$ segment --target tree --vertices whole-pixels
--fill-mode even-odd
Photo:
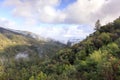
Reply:
[[[115,24],[114,28],[116,29],[120,29],[119,27],[120,25],[120,17],[115,20],[114,21],[114,26]]]
[[[38,75],[37,78],[37,80],[46,80],[47,79],[47,75],[41,71]]]
[[[95,24],[95,30],[99,30],[101,26],[100,21],[99,19],[98,19]]]
[[[68,40],[67,45],[68,46],[70,47],[72,44],[72,42]]]
[[[34,76],[31,76],[29,80],[35,80]]]

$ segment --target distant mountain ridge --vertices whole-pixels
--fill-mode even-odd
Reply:
[[[11,52],[8,50],[7,52],[11,53],[14,54],[16,54],[17,51],[18,53],[21,52],[27,51],[34,54],[35,53],[40,55],[41,56],[50,55],[54,54],[52,53],[55,52],[63,47],[67,46],[66,45],[61,43],[57,41],[51,40],[53,39],[48,39],[41,37],[40,36],[30,32],[17,30],[9,29],[1,27],[0,28],[0,44],[1,50],[2,48],[5,53],[6,51],[6,50],[4,51],[5,48],[10,46],[14,47],[13,49],[13,53],[12,53],[12,49]],[[17,46],[19,50],[16,50],[15,46]],[[25,47],[25,49],[23,48],[22,50],[21,47]]]
[[[6,28],[0,27],[0,28],[4,30],[13,32],[13,33],[22,35],[28,37],[33,38],[37,40],[40,40],[49,41],[54,39],[46,38],[45,38],[37,34],[27,31],[17,30]]]

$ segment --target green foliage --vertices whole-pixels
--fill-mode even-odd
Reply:
[[[58,73],[61,74],[69,74],[75,71],[75,67],[71,65],[65,64],[63,65],[58,65],[57,70]]]
[[[94,53],[90,54],[90,59],[95,61],[96,62],[101,62],[102,56],[101,52],[99,51],[95,51]]]
[[[117,52],[119,52],[120,50],[117,44],[116,43],[112,43],[107,45],[108,49],[109,52],[115,56],[116,55],[117,57]]]
[[[0,79],[4,79],[4,74],[5,76],[4,70],[4,66],[0,65]]]
[[[104,32],[100,34],[99,39],[105,44],[109,43],[111,40],[110,35],[109,37],[109,33],[106,33]]]
[[[31,76],[29,80],[35,80],[34,76]]]
[[[38,80],[46,80],[47,79],[47,75],[41,71],[36,78]]]
[[[116,29],[120,27],[120,17],[118,18],[114,21],[114,24]]]
[[[23,36],[19,34],[15,34],[8,31],[5,33],[0,29],[1,32],[0,35],[0,80],[120,80],[120,17],[113,22],[114,23],[109,23],[106,25],[102,26],[98,29],[95,32],[79,43],[67,48],[63,45],[58,42],[53,43],[55,42],[54,41],[48,42],[35,40],[32,38]],[[18,58],[15,57],[19,54],[20,54],[20,56],[24,54],[28,54],[27,58],[22,57]],[[42,54],[41,56],[40,58],[40,54]],[[64,49],[60,49],[63,48],[65,48]]]

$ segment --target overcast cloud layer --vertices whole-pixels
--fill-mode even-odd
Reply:
[[[77,0],[74,2],[68,5],[63,9],[56,8],[61,5],[61,0],[5,0],[4,5],[5,6],[13,6],[12,13],[13,15],[17,17],[22,17],[25,21],[27,25],[29,23],[34,24],[38,22],[51,23],[66,23],[83,24],[90,24],[94,23],[97,19],[99,19],[104,23],[108,22],[114,19],[120,15],[120,0]],[[103,22],[104,21],[106,22]]]
[[[9,20],[3,17],[0,17],[0,24],[1,26],[5,26],[11,28],[24,30],[28,30],[39,34],[46,37],[50,37],[59,40],[67,40],[72,37],[74,37],[82,39],[93,31],[94,24],[99,18],[102,24],[105,24],[115,19],[120,16],[120,0],[75,0],[74,2],[70,3],[62,8],[61,4],[65,4],[63,2],[63,0],[5,0],[1,3],[2,7],[9,8],[12,17],[13,17],[17,19],[21,19],[22,21],[22,26],[21,24],[17,24],[15,20]],[[91,26],[92,27],[87,26],[83,26],[86,24]],[[66,27],[65,27],[61,24],[66,24]],[[69,2],[71,1],[67,0],[65,0]],[[47,24],[48,25],[43,25],[43,24]],[[53,25],[54,24],[56,25]],[[57,27],[58,26],[60,27]]]

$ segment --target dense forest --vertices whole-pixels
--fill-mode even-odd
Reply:
[[[8,37],[3,36],[3,33],[0,34],[0,61],[0,80],[120,80],[120,17],[115,20],[103,26],[99,26],[101,27],[94,30],[97,30],[92,34],[90,34],[87,38],[80,42],[70,47],[64,47],[64,49],[58,49],[57,52],[53,52],[52,56],[50,55],[47,56],[43,58],[39,57],[38,52],[36,52],[36,47],[32,45],[40,43],[40,41],[37,43],[29,41],[29,44],[25,37],[21,38],[16,36],[11,36],[13,37],[7,36]],[[20,51],[24,52],[27,48],[27,50],[24,54],[24,55],[20,55],[24,57],[15,57],[15,53]],[[23,43],[26,45],[21,45],[21,43]],[[49,45],[48,49],[49,49],[51,45]],[[15,44],[13,45],[11,47],[11,44]],[[5,39],[6,40],[1,40],[1,39]],[[12,40],[14,41],[12,43],[11,40]],[[28,54],[28,56],[26,55],[25,54]],[[56,48],[56,46],[53,47]],[[18,39],[16,40],[13,39]],[[17,41],[19,42],[14,42]]]
[[[0,80],[11,80],[9,79],[18,80],[23,80],[27,79],[28,80],[32,73],[30,68],[36,65],[38,65],[47,58],[48,59],[54,55],[57,51],[66,47],[66,45],[61,43],[57,41],[55,41],[51,39],[45,39],[41,37],[39,38],[34,34],[29,32],[19,31],[12,30],[0,27]],[[27,74],[30,76],[25,76],[21,73],[24,73],[21,71],[26,70],[27,70],[25,74]],[[21,75],[27,78],[22,78],[20,75]],[[30,75],[29,74],[30,72]],[[19,78],[18,76],[19,75]]]

